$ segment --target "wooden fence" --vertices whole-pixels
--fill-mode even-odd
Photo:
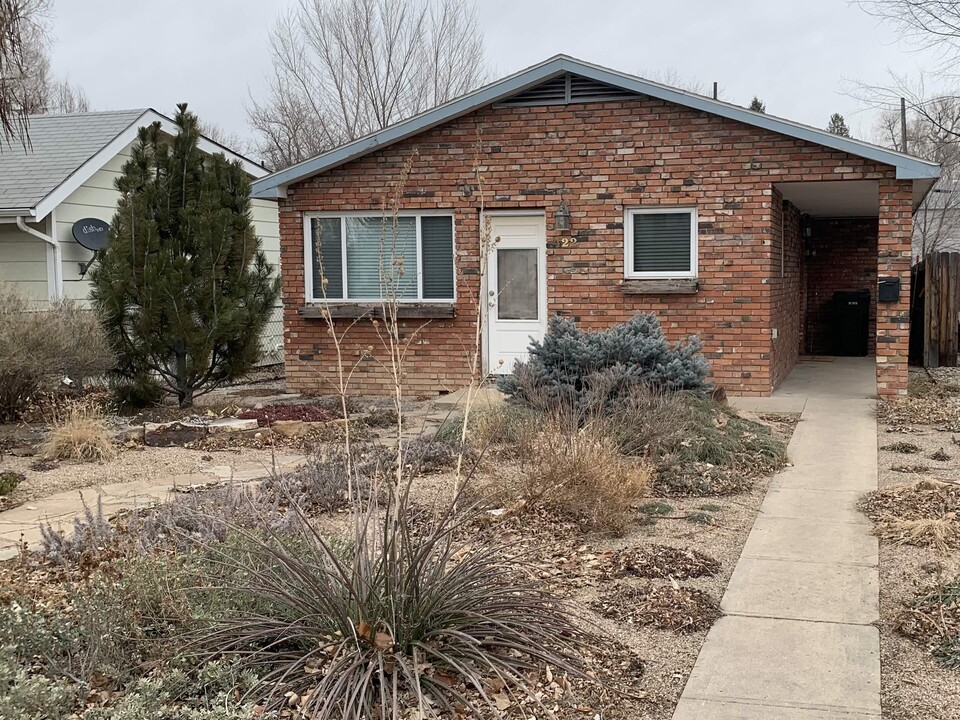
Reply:
[[[957,366],[960,319],[960,252],[939,252],[927,256],[923,262],[924,283],[923,288],[923,362],[925,367]]]

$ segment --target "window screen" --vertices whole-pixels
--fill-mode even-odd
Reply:
[[[372,215],[368,216],[324,216],[310,218],[311,238],[313,300],[352,300],[363,301],[395,298],[413,301],[420,299],[452,301],[455,293],[454,224],[452,215],[402,215],[396,218]]]
[[[662,274],[677,273],[690,274],[692,266],[692,232],[693,214],[688,211],[672,213],[634,213],[632,217],[633,232],[632,243],[633,256],[631,270],[635,273],[653,273]]]
[[[422,295],[424,299],[453,299],[454,293],[453,218],[449,216],[423,216],[421,220],[422,280]]]

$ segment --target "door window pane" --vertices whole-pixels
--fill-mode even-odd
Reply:
[[[498,318],[502,320],[535,320],[539,318],[538,307],[538,266],[536,249],[497,249],[497,268]]]

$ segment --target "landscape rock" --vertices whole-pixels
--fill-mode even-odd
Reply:
[[[176,421],[164,423],[144,423],[144,444],[151,447],[160,447],[181,446],[201,439],[207,435],[207,425]]]
[[[207,426],[209,434],[240,432],[251,430],[257,430],[259,426],[257,419],[227,418],[213,420]]]

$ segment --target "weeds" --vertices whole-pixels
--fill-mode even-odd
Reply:
[[[889,444],[880,447],[880,450],[894,452],[902,454],[916,454],[922,451],[918,445],[907,442],[899,441],[894,443]]]
[[[919,592],[914,599],[896,618],[896,624],[899,631],[906,636],[923,644],[934,656],[939,665],[951,669],[960,669],[960,577],[947,581],[938,583]]]
[[[672,505],[659,501],[640,504],[637,509],[642,513],[649,515],[667,516],[672,514],[675,511]]]
[[[4,496],[13,492],[24,480],[25,476],[21,473],[9,470],[0,471],[0,496]]]

